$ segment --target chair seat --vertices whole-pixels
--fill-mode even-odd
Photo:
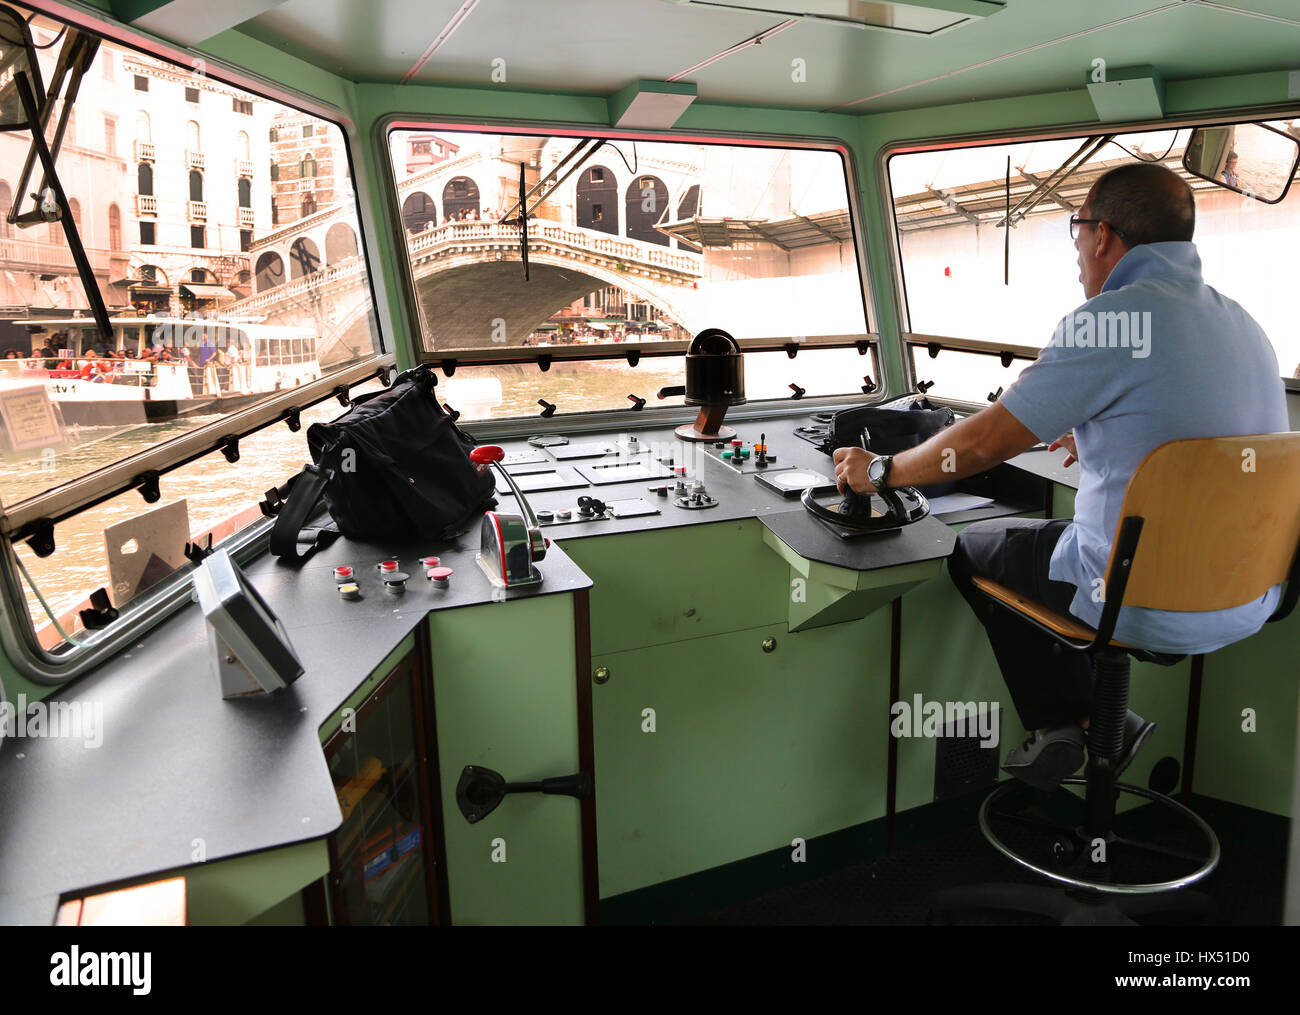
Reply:
[[[1049,628],[1060,636],[1082,643],[1092,642],[1097,631],[1076,618],[1058,613],[1037,602],[985,577],[972,576],[972,582],[979,590],[1025,616]],[[1110,645],[1128,650],[1143,651],[1135,647],[1112,639]]]

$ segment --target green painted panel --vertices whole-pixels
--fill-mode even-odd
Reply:
[[[221,925],[242,924],[272,909],[328,873],[329,859],[325,839],[319,839],[292,846],[185,869],[190,923],[198,925]]]
[[[282,923],[303,923],[298,892],[329,873],[328,849],[323,838],[276,849],[151,875],[120,885],[125,888],[181,876],[186,880],[187,914],[189,924],[198,926],[229,925],[264,922],[268,917]],[[292,920],[295,903],[299,916]]]
[[[591,604],[592,654],[597,655],[711,635],[785,621],[791,590],[791,577],[786,563],[762,543],[763,526],[755,518],[664,530],[564,541],[564,550],[594,582]]]
[[[789,635],[783,623],[679,643],[597,656],[593,662],[610,668],[609,683],[594,686],[601,897],[608,897],[721,865],[880,817],[885,809],[888,720],[889,615],[885,610],[860,621]],[[646,708],[654,709],[655,732],[642,732]],[[768,637],[776,638],[776,650],[766,654],[760,645]]]
[[[303,926],[307,923],[301,894],[296,893],[286,898],[282,902],[256,917],[246,922],[245,926]]]
[[[1023,738],[1023,730],[1013,708],[984,629],[951,582],[946,567],[940,575],[910,591],[902,600],[900,671],[900,700],[911,704],[918,693],[924,702],[999,702],[1002,706],[1002,741],[993,749],[1001,762],[1008,744]],[[936,741],[930,738],[899,737],[897,805],[899,812],[934,801]]]
[[[573,597],[557,594],[522,600],[435,612],[430,618],[439,758],[452,921],[459,924],[577,924],[584,921],[579,801],[568,797],[527,794],[508,796],[493,813],[475,826],[467,823],[455,803],[455,789],[462,770],[469,763],[493,768],[509,781],[533,781],[579,771]],[[504,845],[504,863],[493,860],[494,850]]]
[[[1292,762],[1297,738],[1297,713],[1300,666],[1296,661],[1296,647],[1300,642],[1300,610],[1283,621],[1266,625],[1257,635],[1205,656],[1194,783],[1195,792],[1291,817]],[[1254,709],[1254,732],[1246,732],[1245,709]]]
[[[1066,517],[1073,518],[1074,508],[1077,491],[1071,487],[1057,483],[1053,485],[1053,508],[1052,517],[1062,518]]]

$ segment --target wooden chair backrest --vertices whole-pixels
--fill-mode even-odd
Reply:
[[[1112,574],[1120,529],[1126,517],[1141,516],[1144,522],[1122,605],[1176,611],[1211,611],[1235,607],[1254,600],[1287,577],[1300,544],[1300,432],[1175,440],[1153,449],[1136,468],[1126,490],[1107,574]]]

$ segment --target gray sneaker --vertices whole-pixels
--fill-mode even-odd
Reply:
[[[1060,727],[1035,731],[1021,746],[1010,751],[1003,766],[1004,771],[1038,790],[1054,790],[1064,778],[1074,774],[1083,765],[1086,736],[1084,730],[1074,722]]]
[[[1117,778],[1128,768],[1156,728],[1156,723],[1146,721],[1130,709],[1126,715],[1124,734],[1124,747],[1116,766],[1115,773]]]

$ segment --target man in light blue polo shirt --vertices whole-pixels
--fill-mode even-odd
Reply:
[[[1009,754],[1005,769],[1038,788],[1052,788],[1082,765],[1092,697],[1092,661],[1082,654],[1054,655],[1050,638],[1001,610],[990,612],[969,579],[984,575],[1059,612],[1096,626],[1102,611],[1101,587],[1126,486],[1136,466],[1151,450],[1171,440],[1287,431],[1289,427],[1277,356],[1262,329],[1240,306],[1204,284],[1193,238],[1196,211],[1191,190],[1177,175],[1154,163],[1136,163],[1114,169],[1099,179],[1071,225],[1086,302],[1062,320],[1047,347],[994,404],[871,471],[887,486],[914,486],[973,475],[1026,450],[1041,440],[1063,447],[1081,465],[1074,519],[1000,519],[974,524],[960,533],[948,572],[984,624],[1020,717],[1033,736]],[[1128,644],[1175,654],[1205,653],[1248,636],[1263,625],[1280,600],[1280,585],[1256,601],[1221,611],[1193,613],[1122,607],[1113,637]],[[876,456],[859,449],[842,449],[835,454],[837,480],[862,493],[875,492],[866,468]],[[1130,712],[1118,774],[1127,767],[1155,726]]]

